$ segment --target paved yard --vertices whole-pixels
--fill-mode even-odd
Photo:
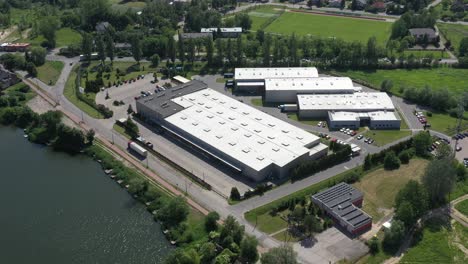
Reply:
[[[352,239],[348,237],[336,228],[332,227],[317,235],[313,241],[309,244],[303,242],[295,243],[293,247],[296,251],[301,252],[301,256],[306,256],[310,263],[335,263],[343,259],[354,260],[367,253],[368,249],[364,243],[357,239]]]
[[[458,140],[458,146],[462,147],[462,150],[457,152],[456,153],[456,158],[462,163],[464,158],[468,158],[468,138],[465,138],[461,140]],[[453,142],[455,142],[454,140]]]

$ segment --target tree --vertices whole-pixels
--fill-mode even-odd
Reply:
[[[358,9],[358,5],[357,0],[352,0],[351,6],[351,10],[353,10],[353,11]]]
[[[271,249],[267,252],[261,255],[261,263],[264,264],[298,264],[297,258],[297,254],[290,245],[285,244],[279,247]]]
[[[460,42],[459,47],[459,56],[461,57],[468,56],[468,37],[464,37]]]
[[[386,80],[382,81],[380,89],[383,92],[390,92],[390,91],[393,86],[393,81],[388,79],[384,79]]]
[[[152,55],[150,59],[153,67],[158,67],[160,63],[160,58],[158,54],[153,54],[155,55]]]
[[[412,204],[408,201],[403,201],[396,209],[396,214],[395,218],[400,220],[405,223],[406,227],[408,228],[412,226],[416,221],[418,217],[413,209],[413,208]]]
[[[252,236],[246,235],[242,241],[240,245],[240,252],[239,256],[243,264],[244,263],[256,263],[259,257],[257,249],[258,243],[257,239],[256,238]]]
[[[59,22],[57,18],[51,16],[47,16],[42,19],[39,24],[39,29],[41,33],[47,41],[46,46],[49,48],[55,48],[56,44],[56,32],[59,27]]]
[[[216,256],[216,247],[214,243],[210,242],[206,242],[201,246],[199,251],[200,259],[201,263],[212,263],[212,261]]]
[[[372,237],[368,242],[368,244],[369,250],[372,255],[376,255],[374,254],[378,253],[379,249],[379,242],[377,238],[376,237]]]
[[[452,189],[454,185],[455,181],[456,173],[451,161],[451,160],[447,159],[434,160],[428,165],[422,178],[423,185],[424,185],[428,193],[432,206],[436,206],[441,204],[446,201],[446,197]]]
[[[126,133],[132,137],[130,138],[134,138],[138,137],[139,133],[139,129],[137,125],[134,123],[130,117],[128,117],[125,123],[125,133]]]
[[[220,218],[219,214],[216,212],[210,212],[205,218],[205,230],[208,232],[214,231],[218,229],[218,225],[217,222]]]
[[[320,221],[314,216],[310,215],[306,215],[303,222],[303,225],[305,229],[306,233],[308,233],[308,236],[312,236],[312,233],[319,232],[322,230],[322,225]]]
[[[216,39],[215,44],[217,52],[216,61],[217,66],[224,66],[224,53],[223,44],[221,38],[217,38],[219,39]]]
[[[346,7],[346,3],[345,0],[341,0],[340,5],[340,9],[344,9]]]
[[[238,37],[236,41],[236,65],[238,66],[242,66],[243,56],[243,48],[242,37]]]
[[[92,129],[91,129],[87,131],[86,135],[86,139],[88,143],[88,145],[92,145],[95,137],[95,131]]]
[[[131,104],[130,103],[127,110],[127,114],[129,115],[133,113],[134,112],[133,108]]]
[[[221,228],[220,237],[220,241],[224,241],[227,237],[231,237],[233,242],[239,245],[241,242],[244,235],[244,226],[239,225],[239,224],[235,219],[233,216],[230,215],[225,219],[223,227]]]
[[[376,67],[378,63],[378,56],[377,45],[377,41],[375,36],[371,37],[370,37],[367,43],[367,47],[366,54],[367,65],[370,67]]]
[[[173,63],[175,62],[176,58],[176,47],[175,40],[171,37],[169,38],[168,39],[168,56]]]
[[[241,200],[241,196],[237,188],[236,187],[232,187],[231,190],[230,199],[234,201],[237,201]]]
[[[137,62],[139,65],[140,63],[141,58],[142,54],[142,50],[141,43],[139,36],[134,36],[133,39],[131,46],[132,46],[132,53],[133,57]]]
[[[401,241],[403,240],[405,233],[405,226],[403,222],[399,220],[393,220],[390,228],[385,230],[385,233],[383,241],[383,245],[385,249],[390,250],[394,250],[399,246]]]
[[[106,37],[106,53],[107,57],[109,57],[112,65],[115,55],[115,47],[114,42],[110,34],[107,34]]]
[[[211,66],[213,65],[214,61],[213,62],[214,52],[214,47],[212,38],[207,38],[206,41],[205,46],[207,54],[207,64]]]
[[[91,56],[93,48],[93,42],[91,34],[84,32],[82,35],[82,40],[81,47],[86,60],[89,64],[91,60]]]
[[[363,164],[363,169],[367,171],[368,170],[372,168],[372,160],[370,154],[367,154],[365,158],[364,165]]]
[[[384,168],[387,170],[391,170],[398,169],[400,166],[400,161],[396,155],[394,151],[388,151],[385,156],[384,161]]]
[[[46,51],[44,48],[40,47],[32,47],[27,53],[27,57],[30,62],[31,62],[36,66],[40,66],[44,64],[46,60]]]
[[[227,42],[227,57],[226,55],[229,65],[232,66],[233,64],[233,60],[234,62],[233,55],[233,50],[231,38],[229,38]]]
[[[195,43],[193,39],[189,39],[188,42],[188,58],[191,64],[193,64],[195,60]]]
[[[453,154],[453,151],[450,145],[448,144],[442,144],[437,147],[435,155],[436,158],[439,159],[451,158]]]
[[[430,134],[427,132],[424,131],[419,133],[413,137],[413,147],[414,145],[416,155],[423,156],[425,156],[427,153],[427,148],[432,144],[432,140]]]
[[[270,66],[270,59],[271,41],[271,37],[268,33],[266,36],[266,37],[263,42],[262,52],[263,54],[263,66],[268,67]]]
[[[406,150],[399,153],[398,157],[402,164],[408,164],[411,157],[410,158],[410,154],[408,150]]]
[[[179,39],[177,43],[177,47],[178,57],[181,62],[184,63],[185,59],[185,47],[183,39],[179,33]]]
[[[164,222],[164,224],[169,226],[174,227],[178,225],[182,222],[186,220],[189,213],[189,208],[187,204],[185,199],[181,196],[177,196],[170,199],[160,210],[157,215],[160,220]]]
[[[166,258],[165,263],[168,264],[200,264],[200,258],[197,252],[192,248],[184,250],[185,249],[177,249],[174,251]]]
[[[96,40],[95,38],[95,43],[98,55],[98,57],[101,62],[101,64],[104,64],[106,57],[105,45],[103,39],[101,35],[97,35]]]
[[[85,139],[82,131],[75,128],[71,128],[62,124],[58,128],[57,134],[57,138],[53,144],[54,149],[63,151],[71,153],[78,153],[84,148],[85,144]]]

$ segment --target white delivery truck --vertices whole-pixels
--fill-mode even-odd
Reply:
[[[134,151],[143,157],[147,157],[147,150],[143,148],[143,147],[132,141],[129,141],[128,144],[128,148]]]

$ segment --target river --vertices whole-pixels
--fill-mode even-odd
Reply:
[[[121,188],[102,171],[99,164],[84,156],[71,156],[67,154],[54,152],[49,148],[31,143],[24,139],[22,130],[0,126],[0,231],[0,263],[140,263],[161,263],[172,248],[160,230],[160,225],[154,221],[143,205],[134,200],[125,190]]]

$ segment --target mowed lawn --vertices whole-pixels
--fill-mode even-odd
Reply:
[[[375,140],[374,144],[378,146],[383,146],[392,142],[411,135],[411,131],[402,130],[371,130],[362,135],[365,137],[371,138]],[[402,123],[404,123],[404,120],[402,120]]]
[[[370,37],[375,36],[380,45],[384,45],[388,39],[392,23],[381,21],[377,21],[354,18],[299,13],[289,12],[285,12],[265,29],[265,31],[283,34],[290,34],[295,33],[298,35],[307,35],[323,37],[333,37],[340,38],[347,41],[359,41],[364,43],[367,42]]]
[[[44,83],[48,85],[55,85],[55,84],[59,77],[64,66],[64,63],[60,61],[45,61],[47,62],[43,65],[37,67],[38,76],[37,77]]]
[[[443,59],[448,58],[450,57],[448,53],[444,51],[440,51],[420,50],[406,50],[405,52],[404,50],[404,55],[408,57],[408,56],[412,55],[416,57],[417,58],[427,58],[431,56],[432,56],[433,59]]]
[[[468,37],[468,26],[464,25],[454,24],[441,23],[437,23],[437,26],[442,34],[446,37],[445,38],[451,41],[451,44],[454,49],[455,53],[458,53],[459,44],[460,44],[462,38],[464,37]]]
[[[349,77],[356,80],[361,80],[371,84],[375,87],[380,87],[383,80],[388,79],[393,81],[393,87],[391,91],[394,94],[401,96],[400,87],[404,86],[408,87],[421,88],[428,84],[432,89],[446,88],[455,93],[460,94],[465,91],[468,91],[468,84],[467,79],[468,73],[468,69],[461,69],[442,67],[441,68],[427,69],[415,69],[411,70],[401,69],[387,70],[365,71],[343,71],[337,72],[338,74]]]
[[[279,7],[263,6],[250,11],[248,14],[252,21],[251,31],[255,31],[261,29],[263,25],[269,21],[270,19],[274,19],[274,17],[278,17],[280,12]]]
[[[395,197],[400,189],[410,180],[418,180],[423,174],[425,169],[429,162],[427,160],[419,159],[412,159],[409,164],[402,164],[398,170],[387,171],[382,168],[366,174],[361,180],[353,185],[353,186],[362,191],[364,195],[363,210],[373,217],[373,222],[378,222],[384,215],[390,211],[394,204]]]
[[[63,47],[68,46],[72,44],[77,44],[81,43],[81,37],[80,33],[70,28],[60,28],[56,33],[56,47]],[[43,41],[44,43],[45,39],[42,35],[40,35],[36,37],[31,39],[21,39],[16,42],[28,42],[36,46],[40,46]]]

